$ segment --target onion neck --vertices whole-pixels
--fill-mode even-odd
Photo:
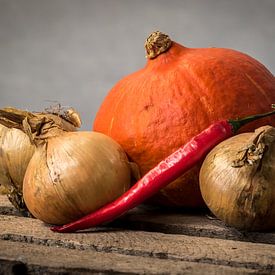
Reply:
[[[232,163],[231,167],[241,167],[247,165],[259,164],[263,159],[264,155],[268,153],[267,152],[266,148],[270,147],[274,143],[275,139],[275,128],[267,125],[268,126],[263,126],[259,128],[257,128],[248,141],[246,146],[242,146],[245,148],[240,148],[240,149],[236,158]]]
[[[146,38],[145,46],[146,54],[146,58],[151,59],[153,59],[160,55],[161,53],[165,52],[171,47],[172,43],[172,42],[169,36],[159,31],[154,31],[156,32],[151,33],[147,39]]]
[[[32,144],[38,145],[46,143],[47,139],[53,137],[58,136],[65,132],[71,131],[75,131],[76,127],[71,123],[60,116],[56,114],[50,113],[34,113],[13,108],[5,108],[0,110],[0,124],[1,124],[9,128],[16,128],[22,130],[26,134],[27,134]]]

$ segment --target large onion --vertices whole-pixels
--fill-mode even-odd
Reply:
[[[64,133],[59,136],[53,138],[49,138],[46,144],[38,146],[33,157],[30,162],[25,175],[23,186],[23,193],[26,204],[31,213],[36,217],[45,222],[53,224],[62,224],[70,222],[79,218],[97,209],[107,203],[112,201],[118,197],[128,189],[130,184],[130,166],[128,161],[126,155],[119,145],[110,138],[102,134],[94,132],[75,132],[73,133]]]
[[[254,133],[248,133],[240,134],[222,142],[209,153],[204,161],[200,171],[200,187],[203,198],[211,211],[219,218],[229,225],[242,230],[255,231],[270,230],[275,228],[275,128],[268,126],[258,128]]]

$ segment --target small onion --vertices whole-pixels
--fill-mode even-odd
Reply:
[[[27,166],[30,160],[33,155],[35,148],[33,144],[31,144],[29,137],[20,130],[15,128],[10,128],[0,125],[0,184],[2,193],[7,194],[8,198],[17,209],[21,211],[25,211],[26,207],[23,200],[22,187],[24,177]]]
[[[268,126],[264,126],[255,130],[255,133],[245,133],[237,135],[222,142],[211,151],[207,156],[204,161],[200,171],[200,187],[202,196],[212,213],[227,224],[241,230],[252,231],[256,231],[271,230],[275,228],[275,128]]]

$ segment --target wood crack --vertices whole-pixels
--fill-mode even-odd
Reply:
[[[0,239],[8,241],[35,244],[44,246],[57,247],[76,250],[91,250],[96,252],[113,253],[131,256],[147,257],[152,258],[163,259],[167,259],[176,261],[180,261],[200,263],[216,265],[222,266],[239,267],[243,267],[259,271],[260,272],[272,272],[275,270],[273,264],[261,264],[253,262],[240,262],[232,260],[227,260],[215,259],[208,257],[193,258],[181,257],[167,253],[161,252],[151,252],[139,250],[122,248],[110,246],[100,246],[93,244],[87,244],[89,245],[81,244],[77,244],[72,242],[60,240],[44,239],[37,238],[32,236],[25,236],[14,234],[1,234]]]

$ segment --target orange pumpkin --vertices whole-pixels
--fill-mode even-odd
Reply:
[[[271,104],[275,102],[275,78],[263,65],[248,55],[231,49],[217,48],[188,48],[170,40],[168,36],[159,32],[155,32],[150,35],[145,44],[148,61],[144,68],[120,80],[112,89],[103,102],[95,118],[93,129],[110,136],[118,142],[124,148],[131,160],[139,165],[142,175],[164,158],[216,120],[234,118],[270,111]],[[198,165],[160,191],[151,201],[164,205],[190,207],[200,207],[204,205],[199,189],[198,180],[200,165]],[[266,124],[275,125],[274,118],[266,118],[245,127],[241,131],[251,131],[260,126]]]

